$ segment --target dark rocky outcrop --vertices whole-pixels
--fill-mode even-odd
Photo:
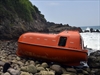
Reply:
[[[90,56],[88,58],[88,62],[87,63],[90,69],[91,69],[91,73],[94,75],[100,75],[100,50],[90,53]]]
[[[90,56],[88,58],[88,64],[90,68],[100,68],[100,50],[98,50],[98,51],[90,53]]]
[[[61,24],[56,24],[52,22],[47,22],[49,32],[53,33],[57,33],[62,31],[65,30],[72,30],[82,32],[82,29],[79,27],[73,27],[68,25],[70,24],[63,24],[65,25]]]

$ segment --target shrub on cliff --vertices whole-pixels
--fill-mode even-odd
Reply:
[[[37,12],[41,17],[43,15],[41,13],[36,6],[31,4],[32,3],[28,0],[0,0],[0,17],[5,17],[10,18],[10,19],[15,17],[16,16],[17,16],[25,20],[26,21],[31,21],[35,19],[37,19],[37,14],[36,16]]]

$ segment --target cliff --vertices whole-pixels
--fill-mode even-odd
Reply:
[[[26,32],[47,32],[45,33],[50,32],[59,32],[66,29],[66,30],[73,29],[73,27],[66,25],[66,26],[58,24],[53,23],[53,25],[51,22],[47,22],[46,19],[45,19],[43,14],[41,14],[41,13],[35,5],[31,5],[33,4],[28,0],[0,0],[0,39],[16,39],[22,34]],[[74,29],[77,29],[75,26]]]

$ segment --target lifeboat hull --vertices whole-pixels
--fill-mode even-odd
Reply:
[[[75,50],[63,48],[58,48],[50,46],[45,46],[34,44],[30,44],[22,42],[18,42],[18,46],[17,55],[21,57],[24,57],[22,56],[26,57],[30,57],[35,58],[40,60],[44,60],[54,62],[56,62],[68,65],[69,66],[75,66],[80,65],[80,61],[87,61],[87,50],[79,51],[81,50]]]

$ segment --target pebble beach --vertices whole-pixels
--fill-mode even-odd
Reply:
[[[92,67],[91,68],[91,63],[89,63],[89,66],[76,66],[78,67],[71,66],[67,66],[60,64],[50,62],[42,61],[37,60],[32,58],[25,58],[19,57],[16,55],[17,45],[17,41],[13,40],[7,41],[8,40],[4,41],[6,40],[1,40],[0,43],[0,75],[99,75],[100,73],[100,69],[96,68],[95,70],[92,65]],[[12,62],[11,67],[6,71],[8,72],[3,73],[3,67],[5,63],[7,63],[8,62]],[[97,74],[98,72],[99,72],[99,74]],[[100,61],[99,59],[98,61]],[[98,64],[97,66],[99,66]]]

